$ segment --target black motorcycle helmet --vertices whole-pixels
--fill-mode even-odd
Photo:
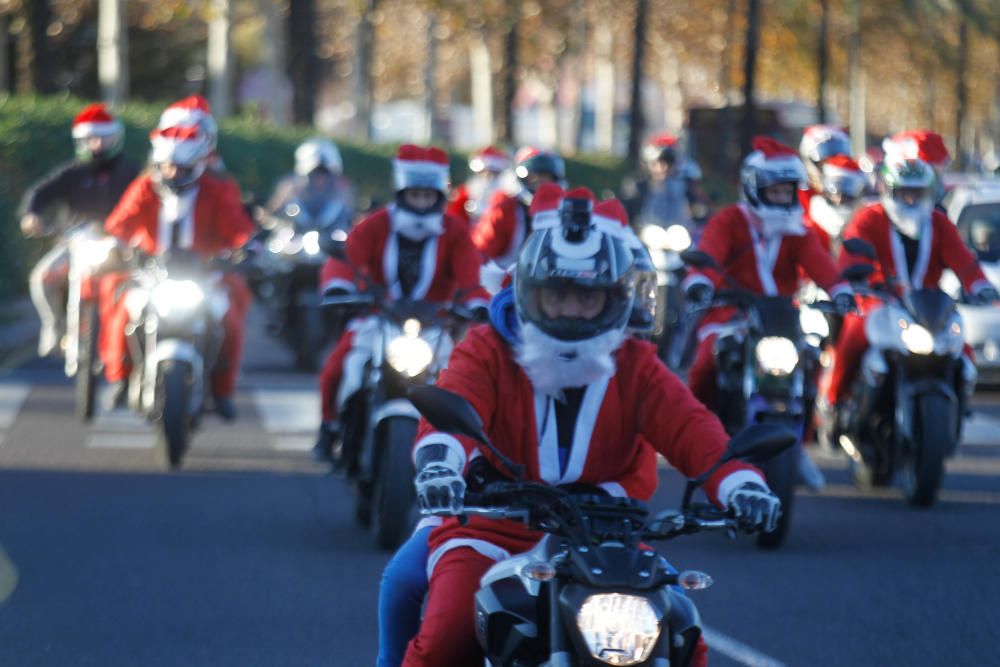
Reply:
[[[519,255],[514,280],[516,310],[522,322],[533,324],[546,334],[561,341],[581,341],[594,338],[614,329],[625,330],[632,312],[635,287],[634,259],[622,232],[616,233],[607,225],[600,226],[593,210],[593,199],[579,195],[580,191],[574,189],[562,199],[555,215],[544,217],[536,213],[535,230],[528,238]],[[573,292],[573,298],[603,304],[593,317],[549,316],[541,304],[544,295],[554,295],[558,298]],[[558,186],[541,186],[539,196],[547,187],[561,193]]]
[[[535,188],[532,184],[530,176],[534,174],[545,174],[551,177],[555,183],[562,183],[565,179],[565,164],[563,158],[553,151],[539,150],[529,147],[520,150],[516,158],[515,174],[524,187],[533,192]]]

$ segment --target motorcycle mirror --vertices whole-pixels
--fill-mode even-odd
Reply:
[[[424,385],[410,388],[407,393],[412,403],[426,420],[436,429],[444,432],[467,436],[484,445],[512,474],[519,481],[523,479],[523,466],[516,464],[496,449],[484,432],[482,420],[471,403],[462,396],[433,385]]]
[[[483,433],[483,424],[479,415],[468,401],[459,395],[432,385],[412,387],[408,392],[409,398],[420,413],[436,430],[463,435],[485,444],[486,437]]]
[[[850,282],[860,282],[866,280],[875,270],[873,266],[869,264],[856,264],[846,267],[842,273],[842,277]]]
[[[718,268],[714,258],[706,252],[697,250],[687,250],[680,253],[680,257],[685,264],[698,268]]]
[[[845,251],[852,255],[856,255],[864,257],[870,260],[875,261],[877,257],[874,247],[869,243],[861,239],[855,238],[843,239],[842,246]]]
[[[738,459],[754,464],[762,463],[775,457],[796,444],[798,438],[796,434],[786,426],[772,423],[751,424],[730,439],[727,450],[720,463]]]

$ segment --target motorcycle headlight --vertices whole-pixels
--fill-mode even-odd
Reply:
[[[671,225],[665,229],[655,224],[648,224],[640,230],[640,239],[650,250],[663,250],[677,252],[681,252],[689,248],[692,240],[690,234],[686,228],[677,224]]]
[[[302,237],[302,248],[305,253],[311,256],[320,254],[319,232],[314,230],[305,233]]]
[[[419,337],[419,323],[415,320],[408,320],[404,325],[404,334],[391,340],[387,349],[387,359],[392,368],[407,377],[414,377],[426,370],[433,360],[433,352],[430,345],[426,341]]]
[[[90,267],[97,267],[103,264],[107,260],[110,253],[115,244],[114,239],[92,239],[82,243],[77,252],[79,257],[84,264]]]
[[[635,665],[647,660],[657,641],[660,631],[659,617],[651,603],[644,597],[610,593],[590,595],[581,606],[576,619],[577,625],[593,658],[611,665]]]
[[[799,359],[798,351],[793,341],[784,337],[763,337],[756,346],[756,355],[759,366],[766,373],[777,376],[790,374],[794,369]]]
[[[924,327],[918,324],[910,323],[901,330],[901,339],[908,350],[912,353],[922,355],[931,354],[934,350],[934,339],[930,332]]]
[[[809,335],[814,335],[820,338],[826,338],[829,334],[829,324],[824,314],[816,309],[804,307],[800,311],[800,325],[804,334]]]
[[[190,280],[172,280],[168,279],[154,287],[150,295],[150,302],[160,315],[166,317],[175,312],[187,312],[198,306],[205,298],[204,292],[198,284]]]

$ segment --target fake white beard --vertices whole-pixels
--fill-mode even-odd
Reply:
[[[912,239],[917,239],[925,222],[929,222],[934,205],[930,201],[911,206],[899,203],[890,197],[882,197],[883,208],[893,224],[900,233]]]
[[[838,237],[849,219],[853,208],[846,206],[832,206],[822,195],[814,195],[810,201],[810,217],[825,231],[832,237]]]
[[[802,220],[802,210],[800,205],[792,208],[759,206],[752,210],[760,221],[763,236],[768,238],[779,235],[801,236],[806,232]]]
[[[612,330],[591,339],[580,341],[561,341],[546,334],[533,324],[521,322],[520,342],[515,349],[515,359],[524,370],[536,390],[546,395],[561,398],[563,389],[586,386],[604,377],[613,375],[616,369],[613,353],[620,347],[626,337],[624,331]]]
[[[397,233],[412,241],[422,241],[432,236],[440,235],[443,231],[443,213],[437,212],[418,214],[404,210],[395,206],[391,212],[392,229]]]

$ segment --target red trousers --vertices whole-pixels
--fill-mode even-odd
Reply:
[[[119,293],[121,287],[129,277],[127,273],[111,273],[102,278],[99,289],[99,305],[101,320],[99,352],[105,367],[105,375],[109,382],[125,381],[131,371],[131,365],[125,331],[130,318],[125,302],[126,289]],[[222,322],[224,334],[222,346],[211,378],[213,395],[222,398],[229,397],[233,394],[242,356],[246,315],[251,302],[251,293],[242,276],[235,274],[225,274],[222,281],[228,293],[230,306]]]
[[[435,566],[431,579],[425,613],[419,633],[409,644],[402,667],[473,667],[483,664],[484,657],[475,637],[474,617],[475,613],[474,597],[482,577],[496,561],[469,548],[456,548],[444,554]],[[700,639],[692,664],[695,667],[707,667],[707,645]]]
[[[321,400],[322,421],[331,422],[337,418],[337,395],[343,375],[343,368],[345,357],[352,348],[355,333],[348,328],[343,334],[328,356],[319,376],[319,385]]]
[[[699,342],[696,350],[694,359],[688,373],[688,383],[693,395],[713,412],[717,406],[717,398],[718,392],[714,351],[715,335],[709,335]]]

